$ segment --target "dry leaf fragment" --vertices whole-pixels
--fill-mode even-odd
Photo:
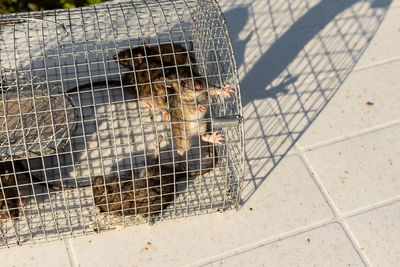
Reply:
[[[375,104],[369,101],[364,105],[367,107],[371,107]]]

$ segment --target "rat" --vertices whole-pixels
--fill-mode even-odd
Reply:
[[[13,167],[10,162],[0,162],[0,176],[1,174],[0,181],[0,219],[4,218],[9,217],[14,220],[18,220],[20,211],[20,207],[25,206],[25,199],[21,198],[18,191],[17,186],[15,175],[9,173],[9,169]]]
[[[0,218],[10,217],[13,219],[18,219],[19,215],[20,207],[25,206],[26,202],[26,198],[20,196],[18,188],[17,179],[17,175],[15,172],[19,171],[30,181],[32,186],[35,185],[39,185],[47,188],[47,187],[55,191],[59,191],[69,189],[74,189],[74,187],[62,186],[56,185],[48,182],[46,183],[42,180],[31,174],[32,175],[27,174],[28,172],[20,161],[16,160],[14,162],[14,169],[12,161],[8,161],[0,162],[0,173],[1,177],[0,190]]]
[[[197,63],[194,57],[190,55],[186,49],[180,45],[175,43],[169,43],[150,46],[144,42],[143,44],[132,49],[127,49],[120,52],[116,55],[114,55],[114,59],[118,60],[120,64],[132,70],[135,70],[138,81],[142,83],[148,83],[150,79],[153,82],[152,87],[154,88],[153,93],[155,102],[154,104],[155,108],[161,109],[163,121],[170,121],[169,112],[167,111],[168,105],[166,100],[167,92],[163,86],[165,72],[169,70],[165,68],[170,67],[174,72],[175,68],[173,66],[187,65]],[[144,100],[150,110],[153,108],[150,89],[148,85],[141,88],[139,84],[139,97],[148,98]],[[125,84],[133,84],[134,80],[132,80]],[[161,70],[164,66],[164,71]],[[147,76],[149,72],[150,77]]]
[[[75,87],[67,91],[67,93],[74,92],[85,88],[89,88],[99,86],[123,86],[125,90],[132,93],[141,101],[145,103],[149,109],[153,110],[153,108],[161,111],[162,115],[162,121],[170,121],[167,99],[167,92],[163,82],[164,78],[163,64],[161,63],[160,56],[161,54],[164,66],[170,66],[183,64],[196,63],[195,58],[189,55],[186,49],[179,45],[174,43],[170,44],[162,44],[158,47],[145,44],[134,48],[121,51],[116,55],[114,55],[114,59],[117,59],[120,64],[134,71],[123,75],[122,82],[118,80],[100,81],[90,83]],[[149,59],[145,60],[145,49],[148,57]],[[174,52],[179,54],[172,54]]]
[[[0,190],[0,218],[10,217],[14,220],[18,219],[20,210],[20,207],[26,206],[26,198],[20,196],[18,188],[17,179],[14,170],[12,161],[5,161],[0,163],[0,173],[1,177]],[[59,191],[63,190],[74,189],[74,187],[56,185],[48,182],[47,183],[32,174],[28,176],[28,172],[21,162],[15,159],[14,164],[15,170],[20,172],[30,181],[32,186],[35,185],[39,185],[47,188],[47,187],[55,191]]]
[[[205,78],[200,78],[199,74],[188,66],[182,66],[177,68],[179,72],[166,74],[166,85],[176,92],[169,94],[170,109],[172,124],[172,132],[178,155],[183,158],[185,152],[191,147],[193,135],[200,135],[202,140],[207,143],[216,144],[221,144],[224,139],[223,135],[217,131],[212,134],[207,134],[207,122],[204,120],[209,102],[209,96],[223,95],[228,97],[236,91],[228,86],[224,89],[211,84],[206,84]]]
[[[160,62],[160,67],[186,65],[190,64],[195,69],[196,60],[185,48],[180,45],[176,43],[170,43],[155,45],[151,46],[146,43],[141,43],[143,44],[132,49],[127,49],[120,52],[116,55],[114,55],[114,59],[118,60],[120,64],[132,70],[134,69],[136,70],[141,69],[141,66],[145,66],[146,57],[147,55],[147,61],[155,61]]]
[[[186,180],[187,172],[174,173],[174,168],[168,163],[162,162],[159,158],[159,141],[155,141],[156,150],[155,157],[147,156],[147,168],[140,172],[139,177],[135,177],[131,171],[128,171],[126,175],[120,181],[116,178],[112,178],[96,177],[93,182],[92,188],[95,204],[99,209],[101,213],[108,213],[118,216],[137,215],[143,217],[148,217],[153,218],[174,201],[175,184]]]
[[[163,121],[169,121],[168,107],[166,97],[167,93],[163,83],[163,70],[159,65],[152,61],[145,65],[147,67],[140,66],[140,70],[138,70],[124,74],[122,78],[122,83],[118,80],[99,81],[78,86],[68,90],[67,93],[79,91],[82,89],[100,86],[123,86],[124,90],[131,93],[141,101],[145,103],[149,109],[153,110],[153,108],[161,111],[163,116],[162,117]]]
[[[207,134],[207,122],[193,123],[187,123],[189,121],[195,121],[199,119],[204,119],[207,108],[205,105],[208,104],[208,92],[205,88],[205,79],[196,78],[193,82],[192,77],[200,77],[195,68],[196,59],[188,53],[186,49],[179,45],[174,43],[164,44],[151,46],[144,44],[133,49],[127,49],[117,54],[114,58],[119,60],[120,64],[132,69],[136,68],[145,62],[147,57],[147,61],[155,65],[164,66],[164,71],[167,89],[171,103],[170,104],[173,122],[186,122],[186,123],[173,123],[172,128],[175,142],[177,146],[180,157],[183,157],[185,151],[191,147],[191,136],[185,139],[185,127],[188,135],[195,134],[200,130],[202,140],[209,143],[221,144],[223,136],[216,131],[213,135]],[[210,94],[212,96],[219,94],[223,94],[230,97],[230,93],[235,91],[231,88],[227,89],[222,89],[214,85],[209,84]],[[214,156],[210,149],[208,151],[209,156]],[[195,95],[192,93],[197,90]],[[193,83],[195,84],[193,89]]]

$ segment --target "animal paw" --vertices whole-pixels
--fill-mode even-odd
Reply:
[[[153,109],[153,105],[151,100],[149,101],[143,101],[147,106],[148,108],[152,110]]]
[[[225,86],[223,90],[222,88],[222,92],[224,95],[225,96],[229,98],[231,97],[231,93],[233,94],[235,93],[235,89],[232,88],[231,85],[230,86],[229,84]]]
[[[204,106],[199,104],[197,108],[197,109],[199,112],[203,112],[207,111],[208,108]]]
[[[162,121],[166,121],[167,122],[171,121],[170,115],[168,111],[162,111]]]
[[[209,143],[218,144],[222,144],[222,142],[224,139],[224,135],[218,132],[214,132],[212,135],[208,134],[203,136],[202,140]]]

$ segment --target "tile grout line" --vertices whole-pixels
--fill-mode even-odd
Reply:
[[[391,59],[390,59],[374,63],[374,64],[359,66],[357,65],[352,69],[350,74],[366,70],[388,64],[393,63],[400,61],[400,57],[396,57]],[[325,77],[326,79],[335,77],[336,73],[330,73]],[[306,82],[305,85],[312,83],[313,82]]]
[[[315,148],[327,145],[357,137],[357,136],[367,134],[400,124],[400,119],[371,128],[364,129],[339,138],[335,138],[318,144],[305,147],[296,144],[294,150],[291,150],[290,156],[297,155],[301,158],[304,164],[311,175],[315,183],[323,195],[334,215],[334,217],[317,223],[304,226],[284,234],[279,234],[271,238],[257,242],[224,252],[216,256],[213,256],[205,260],[201,260],[188,265],[191,266],[204,266],[233,256],[238,255],[263,246],[289,238],[296,235],[304,233],[334,222],[339,223],[352,245],[363,262],[366,266],[370,266],[371,264],[365,253],[359,250],[360,246],[356,238],[345,221],[345,219],[349,218],[376,208],[382,207],[400,201],[400,196],[391,199],[385,200],[379,203],[350,212],[342,214],[329,196],[329,194],[315,175],[315,172],[310,163],[305,155],[305,151],[311,148]]]
[[[301,152],[312,150],[310,149],[315,149],[329,145],[349,140],[355,138],[359,136],[365,135],[379,131],[388,128],[396,126],[400,124],[400,119],[396,119],[398,120],[393,120],[389,122],[378,125],[373,127],[367,128],[353,132],[350,133],[342,136],[333,138],[314,144],[306,146],[296,145]]]
[[[372,68],[378,67],[387,64],[394,63],[400,61],[400,57],[396,57],[394,58],[385,60],[366,65],[361,66],[357,66],[353,69],[351,73],[356,72],[362,71],[365,70]]]
[[[72,243],[70,238],[63,238],[63,240],[65,244],[66,247],[69,260],[72,267],[79,266],[76,256],[74,252]]]
[[[297,229],[285,234],[275,236],[266,240],[257,242],[250,245],[240,247],[210,258],[190,265],[201,266],[209,264],[228,257],[247,252],[248,251],[275,242],[318,228],[333,222],[339,223],[358,254],[365,265],[371,265],[366,255],[360,253],[358,243],[355,237],[349,228],[345,220],[347,218],[356,215],[357,212],[361,213],[373,208],[375,207],[370,207],[350,213],[342,214],[339,211],[337,207],[331,199],[328,193],[318,178],[313,175],[313,180],[323,195],[335,216],[335,219],[326,220],[325,223],[319,223],[305,226]],[[346,136],[340,140],[334,139],[327,143],[317,144],[317,147],[323,146],[353,138],[361,134],[366,134],[386,128],[400,123],[400,119],[396,123],[383,126],[379,128],[371,128]],[[356,72],[386,64],[399,61],[400,57],[395,59],[393,59],[355,68],[352,72]],[[308,171],[313,170],[302,149],[298,146],[299,150],[297,154],[294,150],[290,155],[299,155],[302,159],[308,170]],[[382,206],[395,202],[400,199],[392,199],[379,204]],[[400,7],[400,5],[394,5],[390,7]]]
[[[343,217],[347,218],[345,219],[349,218],[368,212],[372,210],[380,208],[391,205],[395,203],[400,201],[400,195],[395,197],[381,201],[377,203],[372,204],[368,206],[364,207],[354,210],[348,212],[343,214]]]
[[[315,184],[316,184],[327,203],[334,214],[336,220],[341,226],[353,247],[356,251],[365,266],[371,266],[371,263],[364,251],[360,251],[360,245],[352,232],[346,222],[344,216],[340,212],[333,200],[331,199],[327,190],[319,179],[315,171],[310,162],[306,156],[304,151],[300,147],[299,145],[295,144],[295,149],[302,160],[305,166],[309,172]]]
[[[209,257],[209,258],[204,260],[200,260],[194,263],[191,263],[185,266],[204,266],[228,258],[232,256],[239,255],[258,248],[277,242],[290,238],[294,236],[308,232],[313,230],[330,224],[336,222],[335,217],[330,217],[330,218],[322,220],[318,222],[311,224],[306,225],[282,234],[278,234],[272,237],[259,241],[253,243],[249,245],[244,245],[238,248],[233,249],[223,252],[218,255]]]

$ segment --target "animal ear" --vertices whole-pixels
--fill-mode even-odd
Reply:
[[[140,53],[139,53],[135,55],[134,62],[135,66],[138,66],[142,64],[144,60],[144,54]]]
[[[96,185],[103,185],[105,184],[105,180],[104,178],[99,176],[100,177],[95,177],[93,181],[93,184]]]
[[[18,204],[21,208],[22,207],[26,206],[27,202],[27,199],[25,198],[21,198],[18,200]]]
[[[124,50],[115,55],[114,54],[114,59],[120,59],[118,60],[124,59],[128,57],[130,57],[130,53],[129,49],[125,50]]]
[[[165,95],[165,91],[166,89],[164,85],[164,82],[156,82],[152,84],[154,88],[158,91],[163,92]]]
[[[5,170],[4,182],[5,181],[9,186],[10,184],[11,183],[13,179],[12,175],[10,175],[8,170]]]
[[[139,175],[141,178],[147,177],[146,176],[146,170],[142,170]]]
[[[145,54],[144,52],[144,48],[142,46],[138,46],[132,50],[132,55],[134,59],[134,62],[135,66],[138,66],[143,63]],[[133,69],[133,66],[130,67]]]
[[[178,87],[177,81],[175,80],[166,80],[165,83],[167,86],[168,87],[174,87],[174,88]]]
[[[119,60],[119,63],[124,66],[128,68],[133,69],[133,65],[131,53],[130,49],[126,49],[126,50],[119,52],[118,55],[114,55],[114,59]]]

